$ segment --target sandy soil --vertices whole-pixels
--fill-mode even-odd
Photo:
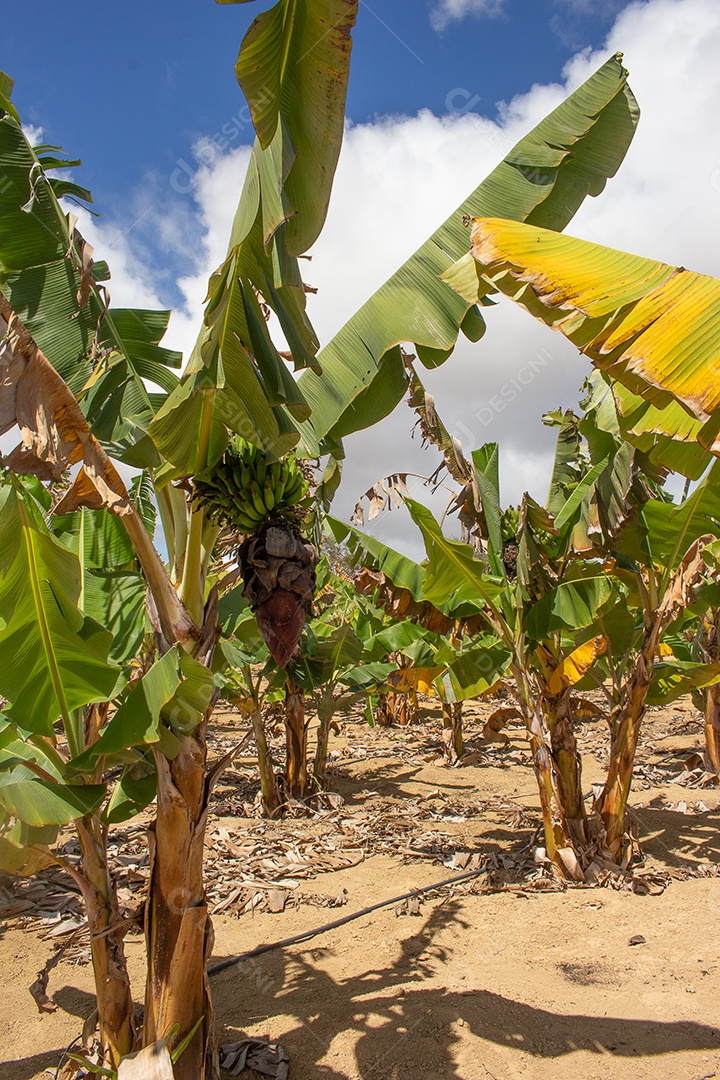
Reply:
[[[513,731],[509,747],[488,746],[479,738],[484,705],[468,721],[470,764],[448,769],[437,760],[438,722],[382,732],[349,720],[333,743],[334,785],[345,804],[281,824],[263,823],[252,816],[252,758],[243,758],[218,794],[209,840],[211,857],[229,836],[236,848],[271,853],[293,844],[310,862],[352,847],[364,860],[344,869],[308,873],[290,891],[284,912],[273,915],[261,905],[242,914],[255,891],[232,888],[241,878],[240,862],[217,861],[213,879],[217,897],[240,896],[215,917],[216,960],[303,932],[364,906],[445,879],[474,857],[488,868],[481,878],[425,897],[416,916],[386,908],[305,942],[245,962],[212,978],[219,1041],[234,1042],[244,1033],[282,1043],[291,1060],[291,1080],[427,1080],[438,1077],[544,1080],[703,1080],[720,1075],[720,1034],[717,1003],[720,996],[720,792],[697,786],[694,754],[701,746],[701,725],[689,701],[649,715],[633,799],[644,853],[639,882],[554,891],[532,863],[532,843],[538,819],[534,781],[521,735]],[[18,914],[6,902],[0,949],[6,1003],[0,1041],[0,1079],[29,1080],[53,1075],[63,1050],[78,1034],[93,1005],[91,972],[87,964],[60,960],[47,987],[57,1011],[39,1015],[26,988],[58,944],[35,911]],[[601,726],[583,728],[586,785],[601,780],[606,739]],[[130,936],[128,948],[132,977],[142,980],[142,941]],[[220,748],[236,721],[226,717],[218,735]],[[339,896],[346,902],[340,910],[325,906]]]

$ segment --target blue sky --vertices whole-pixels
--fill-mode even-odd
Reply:
[[[43,129],[46,140],[62,144],[70,154],[83,159],[82,182],[93,190],[98,210],[121,221],[131,220],[136,209],[127,195],[147,183],[171,175],[179,159],[192,162],[192,147],[200,137],[211,138],[238,115],[244,102],[232,71],[239,44],[252,18],[266,3],[219,5],[211,0],[96,0],[92,3],[33,0],[30,28],[27,0],[3,0],[3,31],[0,46],[0,66],[16,80],[14,99],[24,121]],[[436,30],[440,0],[362,0],[356,26],[347,115],[358,124],[384,114],[413,114],[425,107],[438,116],[471,101],[475,110],[493,118],[497,102],[529,89],[533,83],[556,82],[568,57],[584,46],[598,47],[622,2],[583,3],[579,0],[505,0],[497,5],[484,0],[446,0],[457,8],[487,5],[490,10],[450,21],[443,30]],[[236,141],[252,141],[247,125]]]

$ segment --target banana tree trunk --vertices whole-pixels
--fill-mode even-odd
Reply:
[[[286,787],[288,796],[298,799],[305,799],[308,794],[307,743],[307,727],[305,717],[305,698],[303,690],[289,676],[286,683],[285,710],[286,748],[287,752],[286,769]]]
[[[115,885],[108,871],[107,854],[107,836],[97,814],[79,819],[75,823],[81,854],[81,873],[77,880],[82,890],[90,936],[92,964],[96,990],[99,1036],[105,1064],[116,1069],[122,1056],[131,1053],[133,1041],[132,1016],[132,1000],[123,942],[124,928],[119,912]]]
[[[268,743],[261,709],[257,708],[253,711],[252,721],[257,750],[263,808],[264,813],[271,817],[277,812],[281,804],[281,799],[274,768],[274,764]]]
[[[573,840],[552,755],[552,748],[548,745],[543,724],[541,701],[536,698],[521,666],[516,661],[511,667],[524,720],[538,786],[541,807],[546,856],[552,865],[553,871],[558,877],[582,881],[585,877],[573,845]]]
[[[416,692],[412,691],[397,693],[393,691],[386,691],[379,694],[379,702],[376,712],[377,721],[380,726],[386,727],[395,726],[407,726],[417,720],[419,711]]]
[[[720,684],[715,684],[707,689],[706,693],[705,714],[705,723],[704,727],[705,735],[706,759],[705,767],[707,772],[716,776],[720,776]]]
[[[626,823],[627,805],[630,793],[637,746],[648,693],[652,677],[655,645],[653,640],[651,652],[647,645],[638,656],[627,679],[623,704],[613,724],[609,767],[606,781],[595,808],[602,821],[605,834],[605,843],[615,861],[621,864],[627,846]]]
[[[399,695],[391,691],[379,692],[378,699],[378,704],[375,711],[375,715],[378,725],[384,727],[391,727],[396,723],[397,703]]]
[[[704,726],[705,742],[705,768],[708,775],[720,776],[720,683],[707,688],[705,695],[705,722]],[[720,609],[712,608],[701,622],[702,631],[700,638],[704,662],[709,663],[716,663],[720,657]]]
[[[558,877],[581,881],[586,880],[573,846],[571,832],[555,780],[551,754],[544,739],[533,733],[534,721],[529,730],[529,740],[539,791],[546,851],[546,855]]]
[[[462,702],[450,703],[442,702],[443,738],[444,753],[449,763],[454,764],[462,758],[464,749],[462,722]]]
[[[334,702],[321,699],[318,705],[318,718],[319,722],[316,747],[313,765],[313,779],[318,790],[324,790],[327,785],[327,763],[330,728],[332,723]]]
[[[556,781],[558,799],[562,806],[568,831],[576,854],[579,858],[587,848],[589,841],[586,812],[582,788],[582,762],[575,735],[570,702],[569,688],[558,697],[545,699],[545,719],[550,735],[552,758]]]
[[[212,1020],[212,1008],[205,968],[213,945],[213,933],[203,884],[203,848],[207,814],[205,773],[207,715],[197,729],[183,739],[180,754],[171,762],[158,752],[155,756],[158,772],[158,799],[156,820],[150,832],[151,868],[146,917],[147,974],[143,1044],[147,1045],[167,1036],[178,1025],[177,1041],[182,1040],[198,1025],[194,1035],[175,1066],[175,1080],[202,1080],[205,1074],[205,1056]]]

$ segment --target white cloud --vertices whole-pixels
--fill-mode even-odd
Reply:
[[[31,146],[36,146],[42,144],[44,135],[43,127],[38,127],[27,123],[23,123],[22,126],[23,131]]]
[[[442,31],[452,22],[461,20],[470,14],[478,16],[485,15],[491,17],[500,14],[504,7],[506,0],[440,0],[431,11],[430,18],[431,25],[435,30]]]
[[[715,124],[720,93],[720,6],[716,0],[649,0],[628,5],[616,21],[602,51],[578,54],[566,67],[566,85],[536,86],[503,107],[497,124],[470,113],[439,118],[425,111],[414,117],[389,118],[348,130],[325,229],[304,272],[319,294],[308,299],[311,316],[323,343],[465,198],[511,146],[615,51],[622,51],[643,113],[636,138],[618,174],[598,199],[588,199],[569,227],[569,233],[720,276],[720,250],[713,227],[720,217],[720,137]],[[445,422],[461,439],[467,451],[489,440],[499,441],[504,502],[517,502],[525,489],[541,500],[546,496],[555,436],[539,422],[542,411],[572,405],[589,366],[573,347],[510,304],[502,303],[488,313],[488,332],[477,346],[462,340],[451,360],[424,377]],[[178,283],[189,308],[173,317],[168,339],[175,347],[191,348],[198,326],[208,274],[222,259],[247,157],[244,149],[219,157],[210,169],[200,170],[190,203],[206,234],[194,272]],[[402,404],[382,425],[347,439],[347,463],[336,511],[347,516],[360,492],[391,470],[432,472],[438,456],[409,437],[414,415]],[[115,299],[122,304],[153,302],[154,288],[132,252],[133,232],[105,252],[106,226],[90,225],[91,241],[113,266]],[[413,533],[400,512],[372,524],[379,534],[398,543]],[[169,234],[182,228],[169,213],[165,226]]]

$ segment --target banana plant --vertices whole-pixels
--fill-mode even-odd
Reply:
[[[113,311],[104,283],[108,276],[58,202],[56,185],[27,141],[9,99],[12,82],[3,75],[0,108],[0,310],[4,380],[2,410],[3,431],[19,423],[23,442],[3,462],[12,473],[34,476],[46,484],[79,462],[82,468],[55,510],[65,519],[93,512],[114,515],[131,544],[144,581],[153,643],[149,669],[125,709],[113,689],[120,673],[107,658],[122,646],[83,613],[86,600],[102,589],[94,574],[79,591],[52,542],[32,597],[49,607],[45,618],[60,636],[49,689],[41,679],[44,651],[35,649],[36,676],[21,687],[22,669],[9,665],[2,691],[27,723],[28,705],[42,688],[45,704],[34,716],[64,716],[66,757],[98,779],[111,751],[128,755],[139,738],[156,773],[157,801],[150,885],[145,917],[148,969],[143,1033],[132,1032],[127,974],[120,948],[107,963],[94,954],[100,1035],[107,1064],[115,1067],[136,1041],[147,1044],[171,1035],[185,1049],[175,1068],[179,1080],[196,1080],[203,1072],[212,1014],[204,971],[211,935],[203,885],[202,860],[208,795],[216,774],[206,776],[206,727],[217,692],[210,671],[216,641],[218,592],[208,574],[220,529],[185,480],[223,458],[230,433],[282,455],[297,441],[290,414],[308,415],[282,360],[269,343],[258,296],[277,313],[298,364],[313,364],[317,343],[307,320],[296,256],[318,235],[342,137],[345,88],[356,3],[281,2],[268,18],[257,20],[242,45],[238,69],[255,115],[262,98],[265,117],[237,217],[228,261],[211,283],[211,294],[200,344],[180,380],[170,370],[181,358],[159,347],[168,313]],[[166,567],[109,456],[152,470],[169,563]],[[107,882],[106,914],[87,908],[96,951],[115,941],[112,884],[100,829],[92,846],[80,844],[85,875]],[[158,714],[167,688],[203,681],[205,707],[167,736]],[[104,786],[94,782],[72,816],[77,826],[102,803]],[[21,804],[11,804],[4,833],[27,835]],[[127,613],[109,581],[104,581],[106,606],[119,625]],[[13,610],[12,634],[19,635],[24,624],[20,607]],[[43,718],[42,738],[52,741],[51,722]],[[305,561],[297,548],[281,561]],[[321,22],[333,5],[330,34]],[[22,577],[22,596],[28,594],[32,575]],[[146,378],[163,392],[147,393]],[[312,179],[319,168],[326,191]],[[252,78],[261,70],[262,94]]]
[[[227,591],[219,603],[218,618],[223,630],[215,656],[214,665],[222,699],[237,709],[241,717],[250,719],[257,751],[262,811],[269,817],[276,817],[283,804],[283,799],[268,738],[264,716],[265,706],[279,701],[285,693],[285,675],[270,659],[268,649],[247,602],[241,595],[241,588],[237,587]]]
[[[25,874],[54,863],[68,871],[82,894],[90,927],[93,966],[98,982],[100,1041],[109,1062],[116,1062],[133,1047],[132,1004],[123,948],[127,926],[120,916],[114,882],[107,865],[107,830],[142,811],[156,797],[159,754],[170,760],[179,752],[182,739],[200,723],[214,691],[211,673],[177,645],[156,661],[146,649],[145,583],[119,519],[84,509],[72,523],[63,517],[47,518],[50,500],[46,488],[32,479],[24,481],[10,472],[0,484],[0,548],[3,552],[0,591],[4,627],[0,649],[16,684],[4,683],[9,700],[0,734],[0,855],[4,869]],[[52,850],[59,827],[73,823],[81,848],[78,866]],[[62,736],[58,736],[53,722],[60,715]]]
[[[638,738],[662,638],[711,574],[704,551],[718,530],[717,467],[680,506],[668,501],[655,479],[642,474],[640,453],[623,441],[608,419],[615,411],[600,387],[582,421],[569,414],[562,418],[550,498],[553,514],[525,496],[520,514],[516,581],[506,573],[492,577],[468,545],[446,539],[427,509],[406,498],[411,515],[422,531],[430,564],[423,588],[424,599],[475,594],[488,627],[513,655],[510,665],[518,708],[528,731],[541,798],[547,856],[561,875],[583,879],[591,859],[590,845],[597,831],[603,848],[618,863],[627,858],[626,811]],[[584,805],[580,757],[573,728],[574,687],[586,685],[594,671],[610,678],[611,759],[606,783],[595,807],[600,829],[591,828]],[[567,453],[575,431],[587,437],[585,456]]]
[[[668,701],[689,693],[697,709],[704,716],[704,783],[717,785],[720,777],[720,652],[718,634],[720,627],[720,587],[713,582],[698,588],[695,602],[687,607],[682,618],[673,625],[665,638],[666,649],[655,670],[648,697],[648,704],[655,704],[657,700]],[[717,543],[707,545],[704,555],[717,568]]]
[[[489,691],[501,681],[508,667],[509,655],[495,640],[481,634],[483,622],[477,605],[462,598],[457,602],[453,596],[438,604],[422,599],[422,585],[425,568],[357,528],[329,516],[326,520],[335,540],[344,543],[356,568],[354,581],[356,591],[370,598],[376,613],[374,621],[366,620],[362,630],[369,656],[380,662],[389,661],[394,669],[386,678],[392,696],[401,700],[416,698],[418,692],[436,696],[440,699],[443,722],[442,740],[443,752],[452,765],[463,757],[462,703]],[[385,691],[369,699],[368,717],[382,724]]]

